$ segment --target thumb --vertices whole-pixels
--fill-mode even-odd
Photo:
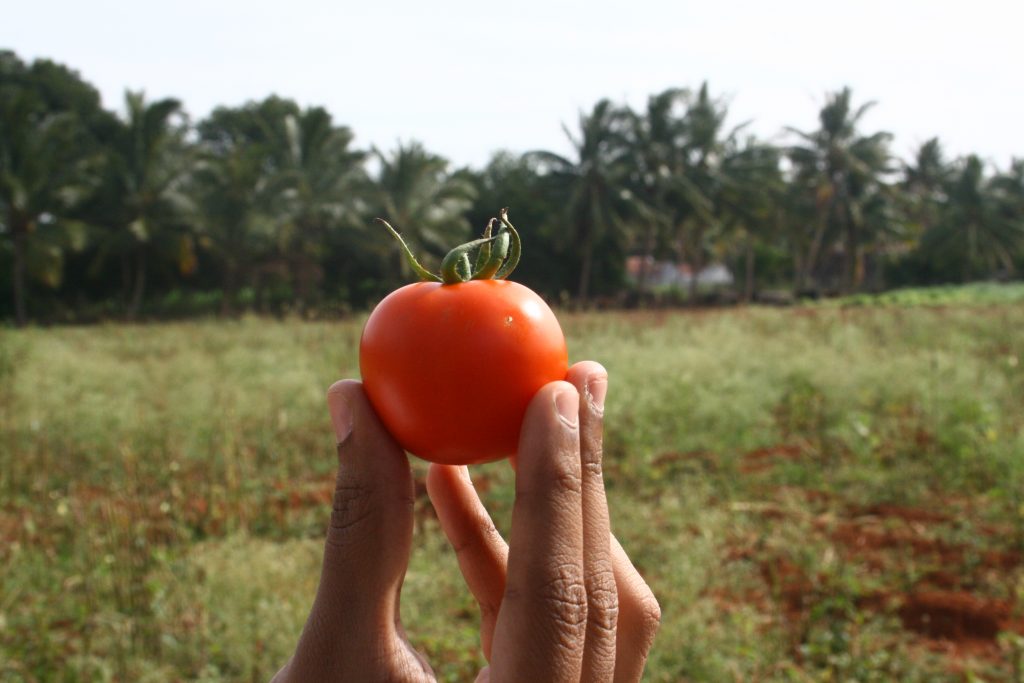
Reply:
[[[330,649],[338,657],[340,648],[358,647],[362,644],[393,640],[398,634],[398,606],[400,588],[408,565],[413,529],[413,484],[409,464],[404,452],[379,421],[358,381],[346,380],[335,383],[328,391],[327,401],[336,436],[339,464],[333,506],[327,535],[320,583],[307,625],[300,640],[300,650],[306,645]],[[323,641],[315,645],[310,640]]]

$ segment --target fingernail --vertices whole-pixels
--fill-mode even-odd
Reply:
[[[339,444],[343,443],[351,434],[353,422],[352,410],[347,400],[339,393],[334,393],[329,395],[329,410],[333,427],[336,435],[336,442]]]
[[[556,410],[561,420],[569,427],[573,428],[577,427],[579,403],[578,395],[575,390],[566,389],[556,393],[554,399]]]
[[[591,405],[597,413],[602,413],[604,408],[604,404],[608,386],[608,381],[606,376],[596,376],[590,378],[586,386],[589,401]]]

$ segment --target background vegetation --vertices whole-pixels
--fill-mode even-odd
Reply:
[[[498,152],[483,169],[457,168],[414,141],[390,150],[356,148],[353,133],[324,109],[273,96],[190,120],[178,100],[128,92],[117,113],[102,108],[97,90],[66,66],[0,51],[0,319],[15,323],[98,322],[91,326],[0,328],[0,682],[266,681],[293,648],[314,591],[336,465],[322,393],[333,379],[358,375],[357,346],[365,308],[410,277],[395,245],[370,219],[383,215],[431,263],[508,205],[529,254],[515,275],[557,305],[574,359],[594,358],[610,369],[606,468],[614,529],[661,600],[665,621],[647,673],[651,681],[1024,681],[1024,284],[1014,283],[1024,266],[1024,160],[1000,169],[975,156],[948,158],[937,139],[925,142],[909,160],[894,157],[889,134],[865,128],[863,104],[848,89],[828,94],[818,117],[768,142],[746,134],[707,85],[653,94],[640,112],[605,99],[567,128],[570,154]],[[480,665],[475,610],[420,485],[414,553],[401,610],[411,636],[446,681],[470,680]],[[728,264],[738,281],[725,290],[660,288],[653,263]],[[507,464],[477,467],[473,474],[500,527],[507,531],[514,487]],[[802,307],[675,311],[660,304],[802,299]],[[576,309],[633,305],[647,310],[601,313]]]
[[[1021,681],[1024,667],[1024,342],[1024,287],[949,289],[922,305],[916,294],[853,305],[774,309],[747,307],[714,312],[561,313],[573,359],[597,358],[610,369],[605,466],[615,531],[660,598],[665,620],[647,673],[650,681]],[[293,648],[313,595],[333,488],[335,463],[324,390],[334,378],[356,376],[360,316],[343,323],[281,321],[244,317],[238,321],[78,327],[0,331],[0,681],[266,681]],[[476,611],[422,489],[423,463],[413,460],[419,486],[415,547],[401,610],[414,645],[426,651],[444,681],[469,681],[480,664]],[[507,463],[475,467],[473,475],[500,528],[508,530],[514,486]]]
[[[1024,264],[1024,160],[999,169],[975,156],[949,159],[936,138],[923,144],[911,160],[894,157],[889,133],[865,129],[862,116],[871,108],[845,89],[828,95],[817,119],[784,132],[782,145],[757,139],[729,119],[728,105],[705,85],[652,94],[642,112],[603,99],[566,131],[573,151],[566,157],[546,151],[498,152],[484,169],[457,168],[414,141],[389,150],[354,148],[353,132],[324,109],[273,96],[240,106],[219,107],[201,121],[191,122],[178,100],[128,92],[117,113],[102,108],[98,92],[74,71],[44,59],[27,64],[10,51],[0,53],[0,274],[0,316],[19,322],[186,316],[199,313],[296,312],[307,316],[364,308],[408,278],[395,246],[370,219],[382,215],[400,228],[418,253],[435,262],[451,245],[467,239],[503,206],[509,206],[529,252],[518,277],[551,300],[624,304],[656,298],[699,300],[696,283],[686,292],[652,292],[651,260],[686,263],[696,272],[711,261],[728,264],[738,278],[734,290],[717,295],[725,300],[824,294],[876,291],[885,287],[1016,278]],[[639,270],[626,280],[626,256],[639,257]]]

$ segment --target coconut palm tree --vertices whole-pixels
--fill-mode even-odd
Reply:
[[[965,281],[981,277],[989,277],[1001,271],[1007,274],[1014,272],[1014,257],[1019,254],[1024,240],[1024,221],[1020,215],[1024,175],[1019,162],[1011,167],[1010,173],[990,179],[986,177],[984,164],[978,156],[970,155],[958,162],[946,188],[948,204],[936,228],[927,234],[921,248],[933,258],[944,264],[954,279]]]
[[[125,114],[113,128],[106,142],[97,220],[103,227],[94,268],[98,269],[112,257],[121,264],[123,297],[128,317],[136,317],[145,295],[148,271],[153,259],[178,261],[178,268],[187,271],[194,266],[194,259],[180,257],[192,252],[189,225],[195,207],[184,188],[191,161],[184,142],[185,120],[180,101],[170,98],[148,102],[142,92],[125,92]]]
[[[23,325],[28,321],[27,294],[29,280],[40,282],[52,288],[59,286],[62,277],[64,252],[69,248],[82,249],[86,236],[85,224],[73,219],[75,210],[92,191],[92,172],[96,159],[83,119],[99,109],[99,95],[70,71],[43,60],[28,67],[10,52],[0,51],[0,236],[10,243],[12,258],[11,276],[16,324]]]
[[[264,264],[274,251],[279,215],[277,171],[271,162],[270,145],[265,136],[258,104],[239,108],[218,108],[198,124],[198,161],[191,177],[191,188],[200,208],[198,224],[201,248],[215,258],[220,268],[222,294],[221,313],[226,316],[234,312],[239,287],[256,277],[257,269]]]
[[[889,133],[884,132],[862,135],[858,129],[864,116],[875,103],[871,101],[854,109],[850,88],[828,95],[826,103],[819,113],[819,129],[811,132],[787,129],[802,141],[788,149],[788,155],[794,166],[794,180],[814,199],[815,213],[812,232],[798,279],[802,289],[813,275],[826,240],[833,239],[843,247],[841,286],[844,291],[851,291],[859,286],[862,272],[863,245],[869,238],[863,216],[864,203],[870,199],[890,171]]]
[[[697,296],[698,276],[704,268],[708,248],[707,238],[710,234],[721,231],[725,210],[725,193],[731,182],[728,175],[733,166],[730,160],[737,153],[739,133],[745,124],[726,130],[728,107],[723,101],[711,97],[706,81],[687,108],[683,122],[685,137],[683,173],[675,177],[677,189],[675,200],[682,209],[682,215],[677,225],[678,235],[684,258],[691,268],[690,298],[693,302]]]
[[[918,236],[925,234],[935,226],[946,199],[945,191],[950,179],[951,168],[944,157],[940,141],[936,138],[932,138],[921,145],[916,152],[913,162],[903,164],[903,178],[901,186],[908,216],[915,225]]]
[[[641,114],[630,113],[630,164],[629,185],[638,201],[638,243],[636,247],[641,258],[637,286],[642,296],[649,276],[649,268],[659,248],[664,249],[673,236],[674,228],[680,221],[680,203],[670,201],[679,178],[686,175],[686,131],[683,118],[691,97],[690,91],[683,89],[669,89],[649,97],[645,111]]]
[[[755,253],[759,246],[766,247],[782,239],[783,210],[786,187],[780,167],[781,149],[749,137],[742,145],[730,146],[722,162],[722,187],[719,210],[724,230],[722,241],[726,247],[742,253],[744,274],[743,301],[749,302],[755,294]]]
[[[283,222],[278,234],[278,246],[290,268],[300,309],[307,304],[320,273],[320,264],[333,231],[344,228],[359,229],[364,222],[366,208],[362,199],[371,189],[363,164],[365,154],[351,148],[353,134],[347,127],[334,126],[330,115],[324,108],[316,107],[299,112],[289,113],[276,123],[281,130],[269,152],[276,157],[278,170],[275,185],[277,210]]]
[[[631,217],[636,213],[638,201],[625,185],[629,171],[630,146],[629,139],[630,115],[626,110],[616,107],[609,100],[600,100],[589,114],[580,114],[578,137],[565,127],[565,132],[574,150],[572,159],[549,151],[529,152],[529,158],[536,163],[549,188],[563,198],[565,210],[566,236],[573,246],[571,250],[578,254],[576,298],[581,305],[586,303],[592,287],[592,274],[596,249],[601,244],[618,245],[621,252],[627,240]]]
[[[990,189],[995,203],[994,218],[997,233],[1006,236],[1006,248],[1013,258],[1008,271],[1015,272],[1020,265],[1024,263],[1024,159],[1014,159],[1007,170],[996,175],[990,182]]]

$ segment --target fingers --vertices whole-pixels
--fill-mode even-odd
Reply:
[[[639,681],[661,617],[657,600],[611,533],[602,472],[602,442],[603,402],[607,387],[607,372],[598,363],[584,362],[571,367],[566,380],[575,389],[569,392],[565,382],[548,385],[536,396],[527,413],[521,438],[510,550],[496,531],[471,482],[466,468],[432,465],[426,485],[443,528],[457,554],[460,568],[482,612],[481,641],[491,666],[480,673],[479,681],[525,680],[528,675],[538,680]],[[573,425],[572,403],[576,403],[576,421]],[[556,409],[560,402],[565,417]],[[500,605],[497,621],[492,617]]]
[[[632,563],[619,542],[612,535],[611,540],[612,560],[619,601],[619,613],[616,643],[615,683],[633,683],[641,680],[649,652],[660,624],[661,614],[660,607],[654,595]]]
[[[527,408],[520,439],[506,588],[494,636],[490,676],[494,680],[580,681],[587,616],[587,598],[584,582],[581,465],[579,451],[579,395],[573,386],[565,382],[552,382],[541,389]]]
[[[353,653],[362,643],[399,643],[396,627],[400,587],[408,564],[413,527],[413,483],[406,455],[380,423],[365,396],[359,381],[336,382],[328,391],[328,404],[338,443],[339,466],[332,512],[325,547],[321,578],[314,604],[299,643],[302,660],[324,663],[345,656],[375,657],[383,654],[372,651]]]
[[[505,586],[505,582],[508,548],[483,505],[471,481],[468,468],[435,464],[430,467],[427,478],[427,490],[438,516],[439,522],[456,554],[460,569],[472,594],[479,604],[481,615],[481,645],[486,659],[491,659],[493,634]]]
[[[582,680],[590,682],[611,681],[614,675],[616,655],[616,628],[619,609],[616,584],[610,550],[610,521],[602,471],[602,437],[604,401],[608,385],[608,374],[602,366],[593,362],[582,362],[572,366],[566,380],[575,386],[580,397],[579,416],[580,448],[582,480],[582,508],[584,563],[584,581],[587,599],[587,615],[586,638],[583,661]]]

